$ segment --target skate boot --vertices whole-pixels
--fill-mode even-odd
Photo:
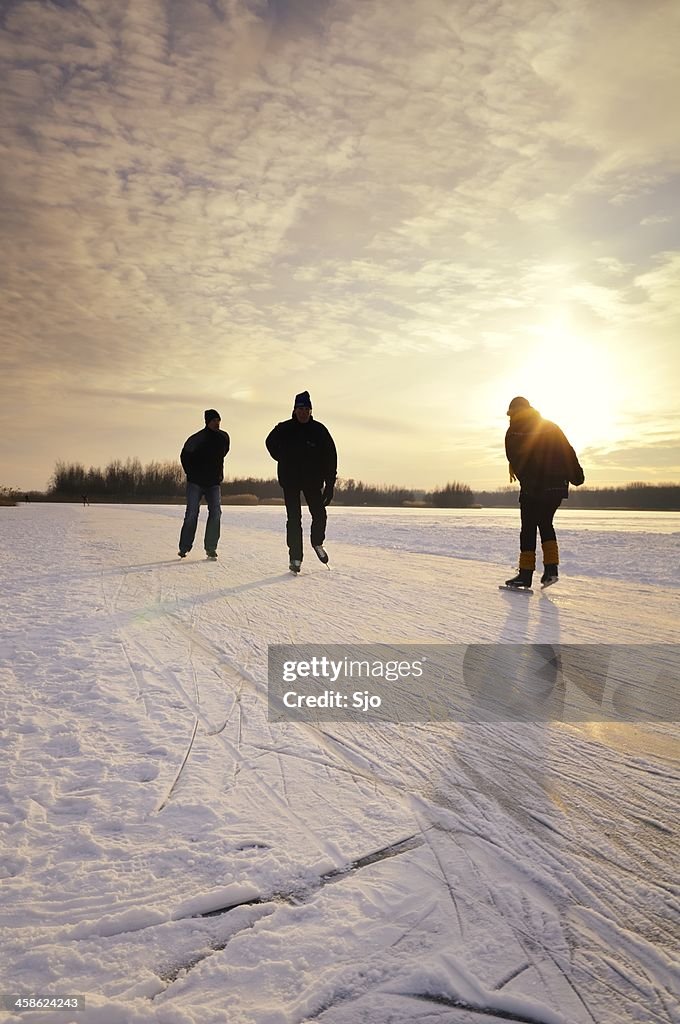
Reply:
[[[533,570],[529,569],[520,569],[517,575],[513,578],[506,580],[505,583],[506,587],[513,589],[531,589]]]
[[[510,579],[505,582],[505,586],[510,589],[525,590],[529,590],[531,587],[533,572],[535,568],[536,556],[534,550],[525,551],[521,550],[519,560],[519,570],[517,576]]]
[[[313,545],[313,547],[315,552],[320,561],[325,564],[328,563],[329,559],[328,555],[324,548],[322,544]]]
[[[187,552],[180,549],[178,552],[178,557],[183,558],[185,558],[187,554]]]
[[[541,577],[541,583],[544,588],[558,582],[559,578],[558,571],[558,564],[546,564],[544,567],[544,571]]]
[[[206,556],[207,558],[212,560],[216,560],[218,556],[216,550],[214,549],[209,549],[211,550],[206,549]]]
[[[289,567],[290,571],[296,574],[300,573],[301,567],[301,560],[297,559],[291,559],[289,563]]]

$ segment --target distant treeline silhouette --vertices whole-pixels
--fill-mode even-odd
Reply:
[[[52,496],[80,496],[87,493],[90,497],[179,496],[184,493],[186,484],[184,471],[178,462],[152,462],[143,467],[138,458],[129,458],[124,462],[115,459],[103,469],[92,467],[87,469],[81,464],[58,461],[48,487],[48,493]]]
[[[570,488],[568,499],[563,503],[562,508],[583,509],[610,509],[662,511],[680,511],[680,484],[667,483],[657,484],[641,482],[634,482],[626,485],[598,488],[590,487]],[[516,507],[518,503],[518,488],[507,487],[500,490],[476,492],[475,499],[483,507]]]
[[[0,506],[13,506],[17,504],[17,493],[11,489],[6,487],[0,487]]]
[[[178,462],[151,462],[144,466],[136,457],[125,461],[115,460],[103,469],[58,461],[45,496],[51,500],[79,499],[86,494],[91,500],[142,501],[183,500],[187,483],[183,471]],[[348,479],[337,481],[334,503],[352,506],[432,506],[442,508],[463,508],[478,505],[485,507],[516,507],[518,502],[518,488],[507,487],[492,491],[473,491],[467,484],[452,482],[429,492],[396,486],[378,486]],[[571,489],[569,498],[564,507],[576,509],[614,508],[636,510],[680,510],[680,484],[654,484],[638,482],[616,487]],[[241,497],[252,503],[281,498],[281,489],[276,479],[244,477],[225,480],[222,486],[222,494],[235,500]],[[31,491],[31,497],[39,499],[40,495]]]
[[[468,485],[455,482],[453,483],[448,483],[442,488],[429,492],[424,495],[424,500],[435,507],[448,508],[456,507],[457,508],[472,506],[477,500],[471,489]]]
[[[136,500],[182,498],[186,488],[185,476],[180,464],[173,462],[152,462],[143,467],[139,459],[132,458],[125,461],[115,460],[104,468],[86,467],[79,463],[57,462],[48,489],[48,497],[55,499],[64,498],[80,498],[86,494],[91,499]],[[337,504],[391,507],[416,502],[416,492],[412,489],[394,486],[369,485],[353,479],[337,481],[334,500]],[[281,497],[281,489],[276,479],[245,477],[225,480],[221,488],[224,496],[255,496],[260,502]],[[441,507],[465,507],[473,504],[474,496],[469,486],[455,482],[429,493],[418,492],[419,503],[423,502]]]

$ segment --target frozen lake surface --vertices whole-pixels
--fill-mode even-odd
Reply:
[[[17,994],[85,994],[87,1009],[76,1014],[39,1010],[8,1015],[10,1021],[101,1024],[305,1024],[464,1024],[509,1020],[537,1024],[670,1024],[678,1019],[678,852],[680,759],[676,723],[511,723],[270,723],[267,716],[267,648],[278,643],[393,644],[678,644],[680,515],[559,511],[556,523],[563,555],[561,583],[529,597],[496,589],[516,562],[519,510],[329,510],[330,572],[308,552],[298,579],[286,571],[283,508],[224,508],[219,562],[206,562],[199,547],[184,561],[175,558],[181,507],[32,505],[0,510],[0,678],[2,685],[0,820],[4,992]]]
[[[519,506],[510,509],[450,510],[415,509],[331,508],[330,542],[342,542],[387,550],[429,554],[502,564],[501,575],[509,568],[516,568],[519,548],[519,510]],[[555,520],[563,572],[572,575],[598,577],[680,586],[680,513],[647,512],[571,511],[566,503],[558,510]],[[280,534],[282,510],[274,506],[246,509],[232,506],[224,511],[230,524]],[[178,513],[177,507],[167,507],[164,513],[175,519]],[[146,511],[158,516],[158,506],[146,506]]]

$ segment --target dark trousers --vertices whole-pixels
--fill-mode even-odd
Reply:
[[[324,543],[327,518],[326,507],[323,502],[321,486],[310,485],[301,487],[284,487],[283,491],[287,514],[286,535],[290,559],[302,560],[303,554],[301,491],[303,493],[312,518],[311,529],[311,545],[319,545]]]
[[[220,535],[220,522],[221,516],[220,493],[221,489],[219,484],[206,487],[188,481],[187,486],[187,502],[184,521],[182,526],[179,543],[180,551],[188,552],[192,548],[198,523],[199,511],[201,497],[205,495],[208,511],[208,518],[205,531],[204,546],[206,551],[212,551],[216,550]]]
[[[520,498],[521,517],[520,550],[524,552],[535,551],[537,542],[537,529],[540,534],[542,543],[557,540],[553,524],[554,515],[561,502],[561,499],[529,498]]]

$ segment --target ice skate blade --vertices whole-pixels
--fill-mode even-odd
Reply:
[[[541,584],[541,589],[546,589],[546,588],[555,584],[559,582],[559,577],[555,577],[557,578],[552,578],[545,582]]]
[[[530,588],[522,586],[518,587],[517,586],[499,585],[498,589],[502,591],[516,592],[518,593],[533,594],[533,590]]]

